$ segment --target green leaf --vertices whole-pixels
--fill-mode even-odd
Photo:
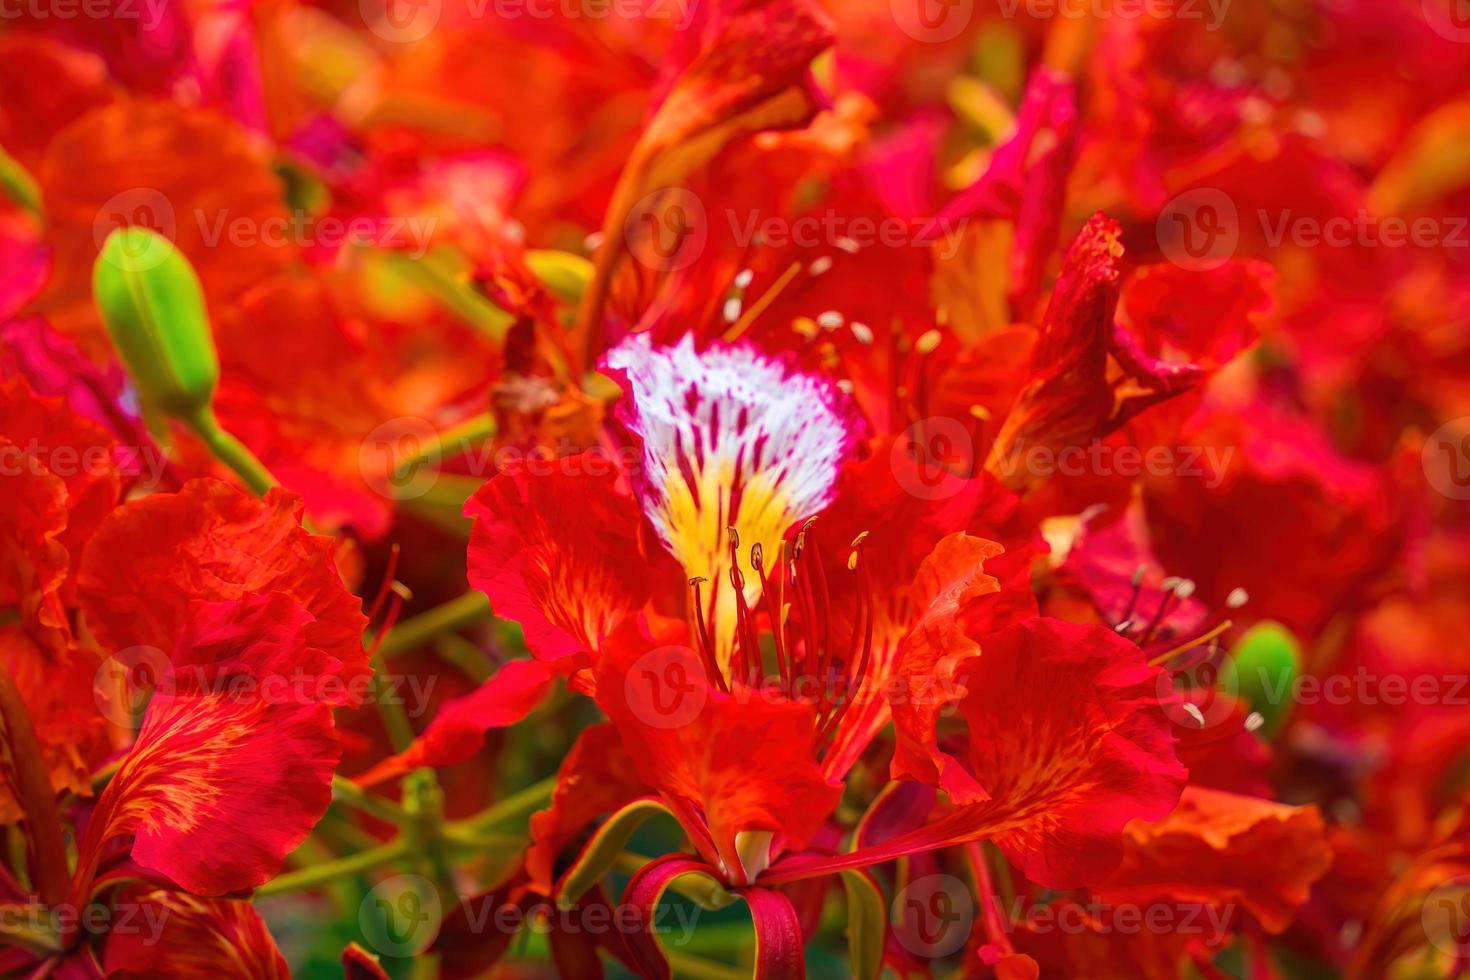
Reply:
[[[659,815],[673,816],[664,805],[655,799],[641,799],[628,804],[607,819],[583,848],[574,865],[565,873],[557,890],[558,905],[565,908],[572,907],[613,868],[624,848],[635,832],[648,820]]]
[[[887,907],[878,885],[867,872],[855,869],[842,872],[842,879],[847,901],[848,919],[846,930],[849,943],[849,960],[853,976],[859,980],[875,980],[881,974],[887,918]]]
[[[583,294],[593,274],[594,264],[586,258],[566,252],[554,250],[530,250],[525,253],[526,262],[535,274],[556,297],[572,305],[579,304]]]

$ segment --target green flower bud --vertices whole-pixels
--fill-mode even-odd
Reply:
[[[201,284],[188,259],[166,238],[144,227],[127,227],[114,230],[105,241],[93,269],[94,298],[115,347],[133,379],[145,407],[191,423],[208,414],[220,372]]]
[[[1268,738],[1272,737],[1289,716],[1292,707],[1296,681],[1301,671],[1300,647],[1294,635],[1282,625],[1269,621],[1256,624],[1243,635],[1222,667],[1220,683],[1225,690],[1232,691],[1262,717],[1261,733]]]

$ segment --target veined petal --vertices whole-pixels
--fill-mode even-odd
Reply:
[[[608,354],[607,366],[626,375],[623,421],[643,440],[643,468],[636,478],[643,509],[664,544],[690,576],[707,579],[709,609],[704,612],[722,670],[729,663],[738,606],[730,577],[730,527],[735,528],[742,557],[758,544],[770,562],[779,558],[782,535],[796,522],[823,509],[833,500],[839,469],[857,436],[857,422],[834,385],[822,378],[794,370],[748,345],[719,345],[697,352],[691,334],[670,348],[654,348],[647,334],[634,334]],[[761,594],[760,578],[747,567],[741,569],[745,601],[753,604]]]
[[[207,976],[221,980],[286,980],[291,972],[262,919],[248,901],[198,898],[184,893],[162,889],[150,891],[135,890],[127,894],[137,912],[132,928],[109,931],[103,958],[108,978],[140,978],[167,976]]]
[[[219,895],[256,886],[274,875],[284,857],[304,839],[330,803],[330,779],[341,754],[329,706],[290,684],[292,666],[305,660],[309,615],[291,596],[276,593],[231,603],[195,603],[174,655],[175,671],[150,701],[140,734],[98,802],[80,849],[78,884],[85,892],[107,840],[134,834],[133,859],[196,894]]]
[[[641,607],[649,596],[648,563],[639,545],[641,517],[634,502],[616,488],[618,477],[610,460],[587,454],[537,464],[515,461],[481,487],[466,505],[465,514],[475,520],[468,552],[468,580],[489,597],[496,615],[520,622],[532,655],[547,660],[598,649],[619,624]],[[547,467],[549,472],[536,472],[536,465]]]
[[[1162,818],[1176,805],[1187,774],[1174,755],[1168,720],[1157,704],[1162,671],[1145,663],[1136,645],[1105,629],[1039,618],[988,637],[983,655],[967,660],[957,676],[967,693],[959,704],[970,728],[971,769],[991,798],[957,808],[925,826],[841,857],[796,856],[771,868],[761,882],[775,884],[882,862],[910,854],[979,839],[992,839],[1031,881],[1049,887],[1070,887],[1099,881],[1114,870],[1121,858],[1123,830],[1130,820]]]

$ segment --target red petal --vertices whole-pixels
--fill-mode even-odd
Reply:
[[[652,927],[662,896],[675,879],[688,874],[702,874],[719,880],[718,873],[703,862],[680,855],[672,855],[651,861],[636,873],[626,886],[622,904],[635,910],[641,927],[625,932],[626,943],[643,977],[668,979],[671,975],[669,965]],[[804,975],[804,948],[800,924],[795,908],[786,896],[777,891],[761,888],[741,888],[738,893],[750,907],[756,938],[755,977],[759,980],[800,980]]]
[[[106,842],[117,835],[134,834],[133,859],[197,894],[218,895],[250,888],[273,877],[285,856],[303,840],[330,803],[330,784],[340,753],[329,706],[292,685],[292,677],[314,678],[297,670],[306,660],[310,615],[288,595],[276,593],[235,602],[196,604],[182,630],[174,657],[175,671],[155,692],[137,739],[99,800],[80,848],[79,887],[85,889]]]
[[[79,574],[79,600],[102,647],[116,651],[137,645],[172,651],[194,600],[225,601],[271,591],[289,594],[313,615],[305,630],[308,656],[299,669],[341,681],[323,685],[334,704],[357,704],[365,697],[370,666],[361,640],[366,623],[359,601],[345,589],[335,564],[333,539],[309,534],[300,525],[300,500],[276,488],[261,501],[223,482],[207,479],[190,481],[178,494],[158,494],[130,502],[112,512],[88,544]]]
[[[921,567],[913,585],[911,600],[919,615],[903,645],[895,673],[896,684],[891,699],[897,739],[890,772],[894,779],[917,779],[939,785],[954,803],[974,803],[986,798],[986,792],[959,762],[938,748],[936,728],[938,715],[950,700],[956,670],[964,659],[981,653],[980,645],[965,635],[962,623],[964,609],[979,598],[999,591],[999,582],[983,570],[985,562],[1001,553],[1000,545],[959,532],[941,540]]]
[[[802,846],[822,824],[840,799],[841,789],[826,781],[816,763],[813,707],[751,692],[737,698],[708,686],[699,657],[688,648],[666,647],[650,651],[618,649],[604,660],[598,675],[598,703],[616,726],[643,782],[661,791],[697,844],[704,838],[714,847],[710,859],[719,861],[734,881],[747,877],[736,846],[737,833],[767,831],[778,836],[774,845]]]
[[[986,466],[1012,486],[1024,485],[1030,478],[1021,459],[1013,458],[1040,448],[1057,449],[1082,443],[1105,432],[1114,410],[1114,394],[1106,378],[1108,346],[1119,289],[1120,229],[1116,222],[1097,213],[1079,234],[1066,253],[1032,356],[1032,379],[1014,402],[992,447]]]
[[[344,971],[344,980],[389,980],[388,975],[381,966],[379,958],[355,943],[351,943],[343,950],[342,959]]]
[[[959,808],[924,827],[839,858],[799,856],[772,868],[761,880],[776,883],[882,862],[908,854],[983,838],[994,840],[1029,879],[1048,887],[1071,887],[1104,878],[1119,863],[1123,827],[1132,819],[1157,819],[1172,810],[1187,777],[1173,753],[1168,721],[1158,706],[1161,691],[1171,690],[1166,673],[1145,663],[1135,645],[1105,629],[1037,619],[987,638],[983,655],[966,662],[958,677],[968,691],[960,707],[970,726],[971,768],[991,799]]]
[[[444,703],[423,733],[404,751],[386,759],[355,779],[359,784],[369,786],[403,774],[414,768],[447,766],[468,760],[479,750],[488,731],[513,725],[521,721],[544,700],[557,675],[556,670],[537,660],[509,661],[473,692]]]
[[[1130,374],[1161,388],[1177,388],[1197,382],[1202,375],[1226,363],[1257,340],[1260,319],[1272,308],[1273,269],[1265,263],[1254,261],[1232,261],[1209,271],[1191,271],[1169,262],[1146,266],[1133,273],[1123,290],[1113,339],[1115,356]]]
[[[468,553],[470,583],[487,594],[497,615],[520,622],[532,654],[546,660],[599,649],[620,623],[639,609],[648,598],[647,567],[639,545],[640,512],[631,498],[618,492],[616,466],[605,456],[588,454],[556,460],[516,461],[487,483],[469,500],[464,513],[475,520]]]
[[[144,979],[154,977],[210,977],[222,980],[287,980],[291,972],[262,919],[247,901],[196,898],[177,892],[132,890],[126,907],[134,910],[129,927],[109,930],[103,957],[107,977]]]
[[[1311,884],[1325,874],[1334,857],[1316,807],[1293,807],[1265,800],[1191,786],[1184,793],[1176,810],[1152,824],[1137,820],[1126,829],[1123,862],[1114,874],[1094,890],[1104,903],[1146,906],[1163,900],[1172,904],[1205,903],[1227,911],[1241,906],[1250,912],[1268,933],[1280,934],[1307,900]]]

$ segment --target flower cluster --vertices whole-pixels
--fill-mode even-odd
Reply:
[[[0,974],[33,977],[616,977],[1317,978],[1461,977],[1470,959],[1470,371],[1470,32],[1461,0],[972,3],[967,0],[363,0],[357,3],[30,0],[0,8],[0,777]]]

